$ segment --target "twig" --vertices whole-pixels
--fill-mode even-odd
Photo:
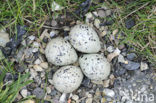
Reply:
[[[147,3],[143,5],[137,9],[133,11],[121,19],[124,19],[131,15],[139,10],[143,8],[149,4],[149,2],[147,2]]]
[[[63,29],[60,27],[61,28],[54,27],[43,25],[42,27],[50,29]],[[25,18],[22,19],[28,22],[29,23],[34,24],[36,24],[31,21]],[[37,24],[35,25],[40,26],[40,24]]]

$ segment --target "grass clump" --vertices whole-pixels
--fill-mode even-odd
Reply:
[[[10,62],[6,60],[3,61],[1,61],[0,70],[0,103],[12,103],[15,99],[17,96],[21,88],[31,83],[32,81],[33,80],[28,80],[29,74],[30,73],[24,74],[17,73],[19,74],[16,73],[15,75],[15,71],[13,69],[13,63]],[[7,73],[11,73],[12,75],[11,79],[10,77],[11,80],[7,81],[4,81]],[[17,75],[16,79],[14,76]]]

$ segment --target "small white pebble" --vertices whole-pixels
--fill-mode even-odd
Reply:
[[[36,37],[32,35],[28,37],[29,39],[33,41],[33,39],[34,41]]]
[[[20,92],[23,97],[26,98],[27,97],[27,93],[28,93],[27,89],[22,89]]]
[[[115,92],[113,90],[109,89],[105,88],[107,89],[105,89],[102,91],[106,94],[105,95],[113,98],[115,96]]]
[[[141,62],[141,66],[140,67],[141,71],[143,71],[149,69],[148,66],[148,64],[144,62]]]

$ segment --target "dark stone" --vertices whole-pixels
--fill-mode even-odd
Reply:
[[[135,23],[134,19],[130,18],[126,20],[125,23],[126,28],[128,29],[132,28],[135,24]]]
[[[121,66],[119,66],[121,65],[117,63],[114,68],[114,75],[116,76],[120,76],[126,73],[126,69],[125,69]]]
[[[100,24],[100,26],[108,26],[113,24],[114,22],[114,20],[107,20],[109,21],[105,21],[105,22]]]
[[[21,73],[25,71],[24,70],[27,68],[23,65],[16,64],[15,67],[17,72]]]
[[[42,88],[37,87],[37,88],[34,89],[33,94],[34,95],[35,95],[37,99],[41,99],[44,98],[45,92]]]
[[[91,84],[90,86],[91,80],[86,77],[85,76],[81,84],[81,85],[85,87],[90,88],[93,86]]]
[[[86,13],[87,13],[89,9],[91,4],[91,0],[85,0],[85,1],[81,3],[76,11],[75,10],[76,15],[81,16],[79,17],[84,17]]]
[[[26,33],[26,26],[22,26],[18,25],[17,28],[17,34],[14,35],[6,45],[7,46],[3,48],[2,51],[6,57],[14,54],[18,46],[21,44],[23,35]]]
[[[136,62],[130,61],[128,61],[128,64],[121,63],[122,67],[123,67],[128,70],[135,70],[139,69],[140,65],[141,64]]]
[[[45,36],[43,39],[43,41],[44,43],[48,43],[48,38]]]
[[[9,73],[6,73],[4,80],[4,82],[12,81],[14,77],[13,78],[13,74]]]
[[[18,76],[20,76],[16,73],[14,76],[14,79],[15,81],[18,80]]]
[[[50,94],[51,96],[55,96],[57,93],[58,92],[54,89],[53,89]]]
[[[133,60],[138,56],[134,53],[129,53],[131,54],[127,54],[127,59],[129,60]]]

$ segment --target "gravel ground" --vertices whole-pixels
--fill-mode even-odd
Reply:
[[[137,54],[138,53],[133,52],[133,48],[127,47],[129,46],[125,44],[119,45],[119,41],[118,37],[120,36],[124,38],[124,34],[120,32],[117,27],[114,31],[110,31],[110,26],[114,21],[107,21],[104,19],[98,19],[101,18],[106,18],[112,15],[113,11],[105,7],[97,9],[96,11],[86,13],[85,18],[86,23],[94,28],[98,32],[101,42],[102,48],[100,53],[106,56],[108,60],[111,64],[112,69],[109,78],[103,81],[95,83],[86,77],[85,76],[81,85],[78,90],[74,91],[73,93],[67,94],[65,100],[62,94],[55,89],[53,85],[52,77],[54,73],[59,67],[48,63],[44,53],[45,48],[47,44],[50,39],[59,36],[64,36],[68,41],[68,35],[70,28],[76,24],[80,24],[82,22],[73,20],[73,18],[69,16],[65,17],[63,15],[54,20],[51,21],[51,25],[57,27],[62,27],[62,30],[56,29],[50,30],[44,29],[39,38],[35,35],[29,34],[24,38],[18,50],[16,55],[13,60],[16,62],[15,66],[17,71],[23,73],[30,72],[29,80],[34,80],[34,82],[27,86],[22,89],[17,97],[16,101],[23,98],[31,95],[35,95],[39,99],[43,99],[46,101],[43,103],[59,103],[60,100],[64,100],[67,103],[83,103],[156,103],[156,74],[151,65],[147,61],[143,61]],[[12,78],[12,74],[8,73],[3,81],[8,81]],[[129,29],[133,24],[128,21],[126,24]],[[78,66],[78,63],[72,64]],[[67,21],[69,25],[66,25]],[[34,103],[32,101],[28,103]]]

